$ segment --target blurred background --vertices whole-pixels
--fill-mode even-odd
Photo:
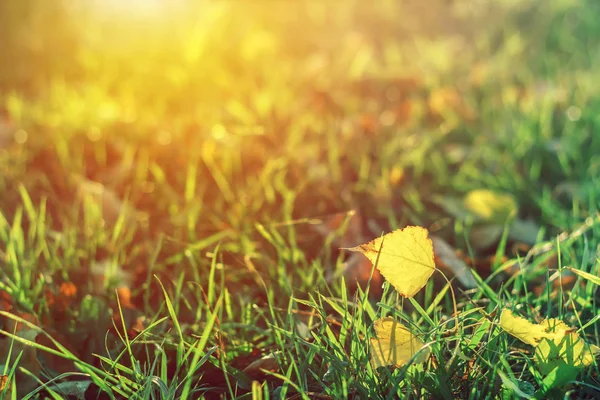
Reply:
[[[57,210],[71,204],[75,193],[97,182],[121,200],[126,199],[137,209],[159,217],[152,221],[186,221],[199,213],[199,203],[210,204],[216,216],[208,224],[218,230],[225,226],[239,226],[248,213],[258,217],[267,203],[278,207],[285,201],[280,189],[265,198],[263,188],[284,184],[297,189],[293,211],[280,219],[358,208],[373,210],[393,225],[402,225],[408,217],[398,216],[398,205],[411,205],[412,219],[431,206],[421,202],[430,193],[487,186],[523,194],[520,203],[540,214],[536,201],[526,194],[531,184],[593,178],[589,168],[593,155],[595,114],[587,112],[598,102],[594,95],[600,40],[599,3],[591,0],[463,0],[347,1],[71,0],[0,0],[0,160],[4,210],[12,210],[21,200],[17,188],[23,184],[33,198],[45,197]],[[562,134],[576,128],[569,121],[587,126],[581,135]],[[400,180],[410,186],[396,192]]]

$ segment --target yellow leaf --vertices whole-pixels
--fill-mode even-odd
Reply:
[[[518,206],[514,197],[509,194],[495,192],[487,189],[471,190],[465,197],[463,202],[465,209],[481,219],[486,221],[502,223],[508,218],[514,216],[518,210]]]
[[[431,241],[428,237],[428,232],[425,228],[414,226],[409,226],[403,229],[394,231],[365,244],[350,249],[348,250],[362,252],[378,268],[381,273],[403,297],[411,297],[424,287],[428,280],[435,270],[433,246]]]
[[[600,354],[600,347],[586,343],[574,330],[562,321],[557,319],[546,320],[539,324],[532,323],[521,317],[514,316],[510,310],[504,309],[500,317],[500,325],[505,331],[526,343],[536,347],[534,358],[541,372],[547,375],[558,367],[567,372],[567,367],[578,368],[591,365],[595,359],[596,355]]]
[[[403,325],[389,317],[380,319],[374,322],[374,327],[376,338],[372,338],[370,344],[371,360],[371,364],[374,369],[387,365],[401,366],[409,362],[414,355],[419,353],[413,362],[420,363],[424,362],[429,354],[429,348],[423,349],[424,343],[414,335]]]
[[[555,334],[555,337],[542,340],[536,348],[535,355],[535,360],[541,372],[548,375],[555,367],[568,366],[578,368],[591,365],[594,361],[596,356],[600,351],[599,347],[587,343],[572,329],[562,321],[555,319],[551,319],[547,321],[543,321],[540,325],[544,327],[549,332]]]
[[[547,325],[535,324],[530,322],[524,318],[515,315],[508,309],[503,309],[500,318],[500,327],[508,333],[514,336],[525,343],[536,347],[542,339],[556,337],[560,335],[564,336],[566,331],[562,330],[554,332],[547,332]]]

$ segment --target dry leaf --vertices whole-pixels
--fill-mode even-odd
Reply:
[[[469,243],[473,249],[478,250],[482,250],[487,249],[499,241],[505,228],[503,224],[479,224],[471,227],[469,234]]]
[[[435,267],[432,241],[428,237],[428,232],[425,228],[414,226],[409,226],[405,228],[394,231],[365,244],[349,249],[349,250],[363,253],[377,268],[381,273],[403,297],[411,297],[424,287],[436,268]]]
[[[551,339],[560,335],[560,332],[547,332],[547,326],[539,324],[532,323],[522,317],[516,316],[508,309],[503,309],[500,318],[500,325],[503,330],[525,343],[533,346],[537,346],[543,338]],[[561,335],[564,336],[564,331]]]
[[[0,311],[5,311],[10,312],[13,308],[13,303],[12,298],[9,293],[3,290],[0,290]]]
[[[253,378],[259,377],[264,375],[263,370],[274,372],[279,371],[280,367],[275,354],[273,352],[250,363],[248,366],[243,369],[243,372],[250,377]]]
[[[93,381],[87,380],[82,381],[70,381],[62,382],[55,384],[49,386],[50,389],[66,398],[77,400],[86,400],[85,392],[88,390]]]
[[[541,372],[545,374],[549,374],[554,369],[563,365],[578,368],[591,365],[594,361],[596,356],[600,351],[600,347],[586,343],[581,337],[562,321],[555,319],[551,319],[540,324],[549,332],[558,334],[557,336],[550,339],[545,339],[540,342],[536,348],[535,355],[535,360]]]
[[[468,192],[463,201],[465,209],[479,219],[491,222],[504,223],[509,218],[515,216],[518,209],[516,201],[511,194],[501,193],[486,189],[478,189]]]
[[[540,226],[536,223],[530,220],[524,220],[517,218],[511,224],[509,232],[509,239],[518,242],[530,245],[535,245],[538,241],[538,234],[540,230]]]
[[[469,243],[476,250],[486,250],[499,241],[504,231],[507,220],[511,220],[508,235],[510,240],[532,245],[536,243],[540,226],[532,221],[517,218],[518,205],[513,195],[498,192],[487,189],[478,189],[468,192],[462,200],[450,197],[438,197],[433,200],[456,218],[463,220],[470,220],[472,225],[469,231]]]
[[[441,238],[436,236],[431,236],[431,239],[434,251],[436,262],[440,267],[445,267],[450,270],[453,274],[465,288],[473,288],[477,287],[477,283],[474,278],[470,267],[462,260],[458,257],[454,249],[445,241]]]
[[[374,322],[374,328],[376,337],[371,339],[370,344],[371,360],[371,364],[373,368],[391,365],[397,366],[401,366],[407,363],[416,355],[414,362],[419,363],[425,362],[429,354],[429,348],[423,349],[424,343],[403,325],[389,317],[380,319]]]

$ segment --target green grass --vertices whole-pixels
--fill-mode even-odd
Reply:
[[[0,117],[0,240],[0,288],[11,303],[0,301],[0,360],[0,375],[8,376],[6,398],[66,398],[65,391],[79,382],[87,388],[86,398],[176,399],[481,398],[597,398],[600,388],[598,364],[583,368],[572,383],[541,373],[533,360],[534,351],[499,328],[499,310],[508,307],[532,321],[560,317],[590,343],[600,344],[598,290],[600,234],[600,129],[596,63],[600,40],[595,1],[500,2],[491,9],[470,8],[471,2],[457,2],[450,11],[438,4],[420,17],[437,23],[427,32],[409,26],[401,5],[389,1],[377,6],[299,4],[292,13],[273,7],[214,5],[197,27],[188,15],[170,40],[160,34],[171,25],[157,26],[151,47],[119,32],[105,32],[106,47],[98,51],[92,24],[85,31],[85,42],[67,70],[59,63],[26,85],[1,68]],[[358,226],[365,242],[404,225],[421,225],[475,260],[477,288],[467,290],[453,281],[455,298],[438,273],[414,299],[402,299],[389,285],[357,288],[356,277],[343,271],[350,254],[339,247],[346,232]],[[481,187],[507,193],[517,199],[520,219],[531,219],[543,229],[531,251],[516,253],[507,237],[482,250],[470,243],[471,221],[449,213],[449,201]],[[390,315],[418,334],[432,353],[425,363],[373,370],[368,358],[373,321]],[[569,267],[592,275],[576,275],[570,284]]]

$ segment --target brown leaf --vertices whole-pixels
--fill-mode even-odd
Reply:
[[[473,226],[470,230],[469,235],[469,242],[473,249],[478,250],[482,250],[490,248],[493,245],[498,242],[501,237],[504,230],[504,225],[500,224],[481,224]]]
[[[128,287],[124,286],[121,286],[116,289],[119,300],[121,306],[125,308],[134,308],[134,307],[131,301],[131,291]]]
[[[83,381],[71,381],[61,382],[48,387],[65,398],[80,400],[85,400],[85,394],[88,389],[93,381],[85,380]]]
[[[64,311],[71,307],[77,293],[77,287],[71,282],[64,282],[60,284],[57,294],[48,288],[45,291],[44,296],[46,300],[47,305],[50,309],[60,311]]]
[[[13,303],[12,298],[9,293],[3,290],[0,290],[0,311],[5,311],[10,312],[13,308]]]
[[[264,376],[265,374],[263,370],[271,372],[277,372],[280,368],[275,353],[271,353],[252,362],[246,367],[243,370],[244,373],[253,379],[259,378]]]
[[[527,244],[532,245],[536,244],[538,241],[538,234],[541,228],[538,224],[533,221],[529,220],[524,220],[517,218],[512,223],[510,227],[509,236],[510,240]]]

